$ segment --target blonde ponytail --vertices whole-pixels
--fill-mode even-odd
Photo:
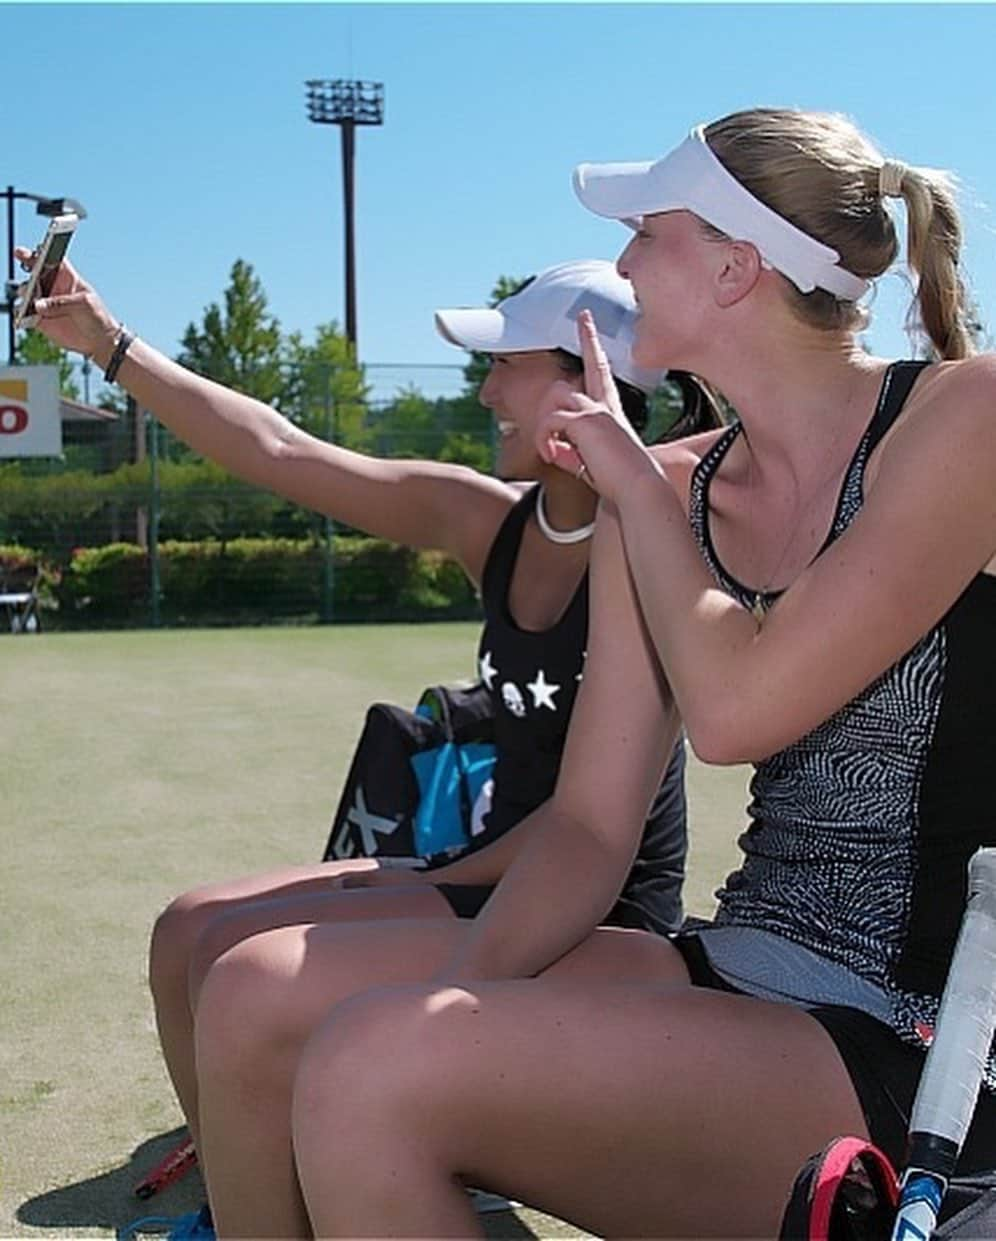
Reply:
[[[950,177],[936,170],[906,167],[899,188],[907,209],[907,250],[909,266],[918,278],[916,300],[911,312],[911,323],[926,333],[938,357],[945,360],[961,359],[974,353],[978,325],[964,285],[959,263],[962,243],[962,230]]]
[[[958,267],[963,234],[951,184],[945,174],[884,159],[867,138],[844,116],[785,109],[760,108],[733,114],[705,127],[706,140],[720,160],[756,197],[812,237],[832,247],[839,253],[841,266],[859,276],[872,279],[886,272],[899,253],[895,225],[884,198],[902,196],[908,208],[908,263],[919,279],[913,315],[914,325],[923,330],[940,359],[959,359],[973,353],[979,328]],[[865,325],[864,308],[818,289],[804,295],[789,285],[786,293],[800,319],[818,328],[854,330]]]

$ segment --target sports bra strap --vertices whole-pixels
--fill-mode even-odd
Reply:
[[[913,386],[920,374],[930,363],[924,360],[898,361],[890,365],[883,387],[878,407],[868,430],[867,453],[871,453],[895,421],[903,408]]]

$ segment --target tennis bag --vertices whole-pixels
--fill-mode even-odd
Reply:
[[[490,806],[491,778],[495,760],[493,700],[486,686],[480,683],[469,688],[433,687],[424,691],[414,712],[392,704],[376,703],[369,708],[332,825],[322,860],[370,857],[407,860],[459,855],[484,828],[483,818]]]
[[[862,1138],[838,1138],[806,1163],[796,1180],[781,1226],[779,1241],[891,1241],[898,1199],[898,1179],[886,1155]],[[939,1224],[931,1236],[939,1241],[979,1241],[996,1239],[996,1172],[953,1178],[944,1199]],[[919,1232],[910,1235],[903,1241],[921,1241]]]
[[[796,1179],[779,1233],[779,1241],[889,1241],[898,1200],[898,1181],[888,1158],[871,1143],[854,1137],[834,1139],[823,1151],[809,1159]]]

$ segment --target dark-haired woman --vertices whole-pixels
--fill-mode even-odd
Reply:
[[[644,429],[648,395],[663,379],[660,369],[636,366],[630,354],[637,315],[631,291],[608,261],[570,262],[545,270],[496,307],[439,311],[436,326],[450,343],[490,355],[491,365],[479,398],[494,413],[500,442],[495,479],[463,467],[424,461],[379,460],[313,439],[265,406],[188,373],[137,339],[128,345],[120,327],[67,264],[38,326],[61,344],[91,354],[103,366],[125,340],[118,381],[187,443],[241,476],[355,527],[411,545],[441,547],[454,555],[481,590],[485,616],[477,670],[494,695],[498,759],[486,829],[472,852],[445,867],[415,874],[378,868],[366,861],[305,866],[196,889],[178,898],[160,917],[153,934],[150,971],[161,1041],[179,1098],[197,1141],[215,1211],[233,1235],[282,1235],[288,1218],[301,1210],[290,1150],[290,1090],[300,1047],[333,1003],[372,985],[426,979],[452,952],[529,837],[529,824],[517,827],[553,790],[587,645],[589,551],[597,498],[586,480],[542,462],[534,442],[546,392],[557,380],[580,392],[584,381],[577,343],[578,316],[585,310],[600,324],[631,434]],[[644,808],[645,827],[610,898],[578,932],[578,945],[548,970],[552,978],[656,977],[660,936],[680,925],[685,848],[684,744],[672,741],[663,780]],[[691,375],[675,375],[684,406],[682,430],[702,430],[718,424],[713,400]],[[640,929],[656,933],[645,949],[632,953],[625,945]],[[603,780],[612,789],[617,777],[609,765]]]

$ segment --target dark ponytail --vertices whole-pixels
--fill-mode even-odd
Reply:
[[[667,381],[677,387],[681,395],[682,409],[678,418],[667,427],[655,442],[669,441],[722,427],[726,421],[720,400],[714,389],[707,383],[688,371],[668,371]]]

